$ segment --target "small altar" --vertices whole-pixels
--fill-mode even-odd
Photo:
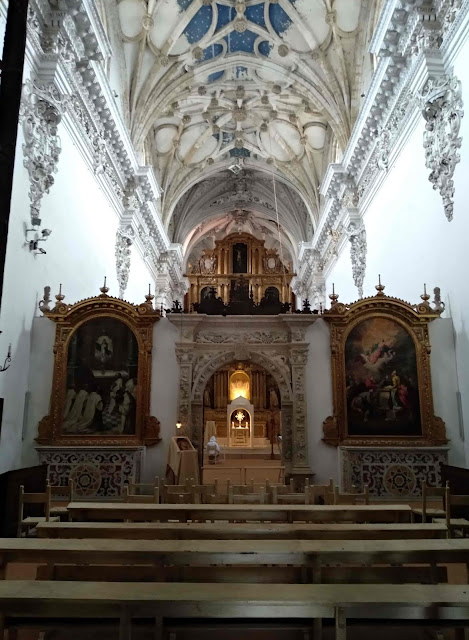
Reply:
[[[240,396],[233,401],[227,408],[227,428],[228,438],[227,447],[246,447],[253,448],[254,407],[247,399]]]

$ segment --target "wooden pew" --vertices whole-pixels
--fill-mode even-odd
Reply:
[[[49,539],[0,539],[0,565],[4,573],[8,562],[46,564],[52,576],[54,565],[95,565],[104,569],[93,580],[105,578],[105,565],[118,565],[127,570],[129,566],[170,567],[256,567],[255,573],[259,575],[259,565],[300,567],[306,570],[302,580],[320,582],[328,575],[323,572],[328,565],[348,567],[359,564],[370,568],[376,565],[426,565],[432,568],[444,564],[469,564],[469,540],[463,539],[428,540],[395,540],[369,541],[365,546],[362,541],[250,540],[189,540],[185,541],[173,540],[114,540],[92,539],[79,540]],[[439,577],[435,574],[426,579],[435,581]],[[359,570],[355,573],[359,579]]]
[[[131,589],[124,583],[24,581],[2,581],[0,585],[0,638],[12,619],[16,627],[21,626],[21,622],[53,617],[56,625],[62,620],[75,619],[77,626],[80,620],[105,619],[115,620],[119,625],[119,640],[131,640],[133,620],[155,619],[154,639],[162,640],[164,631],[164,618],[180,619],[244,619],[249,626],[249,619],[306,619],[313,620],[327,618],[335,620],[335,640],[346,640],[346,618],[360,619],[372,617],[376,620],[425,620],[453,626],[469,624],[469,603],[466,586],[454,585],[276,585],[264,585],[261,590],[256,584],[225,584],[222,590],[217,584],[158,583],[150,584],[134,583]]]
[[[224,523],[129,523],[72,522],[50,523],[40,523],[37,527],[38,536],[44,538],[99,538],[122,539],[211,539],[215,540],[246,539],[293,539],[328,540],[353,539],[373,540],[396,539],[432,539],[448,537],[446,525],[442,523],[410,524],[281,524],[236,523],[228,525]]]
[[[352,522],[356,523],[409,522],[411,510],[410,506],[405,504],[393,505],[350,505],[346,506],[336,505],[229,505],[159,504],[133,504],[102,502],[73,502],[68,505],[73,520],[86,521],[157,521],[161,522],[176,521],[182,522],[195,521],[200,522],[207,521],[268,522]]]

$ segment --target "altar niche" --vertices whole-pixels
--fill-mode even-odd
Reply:
[[[274,378],[260,366],[247,362],[234,362],[221,368],[209,379],[204,392],[204,441],[215,435],[219,444],[230,449],[244,448],[270,451],[273,443],[277,451],[277,437],[281,432],[280,403],[280,393]]]

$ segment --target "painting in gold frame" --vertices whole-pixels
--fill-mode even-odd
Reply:
[[[406,302],[385,295],[380,283],[377,295],[348,305],[337,302],[339,297],[333,294],[331,308],[324,313],[324,319],[329,323],[331,332],[331,355],[334,413],[324,421],[324,441],[330,445],[397,446],[420,446],[445,444],[447,442],[444,422],[434,415],[430,367],[430,345],[428,331],[428,323],[439,317],[439,313],[431,308],[426,293],[422,297],[422,303],[413,306]]]
[[[39,425],[37,442],[42,445],[116,445],[125,446],[142,444],[151,445],[159,441],[159,421],[149,414],[151,374],[152,326],[159,318],[159,313],[153,309],[150,299],[139,306],[108,296],[104,286],[102,295],[70,305],[64,304],[62,295],[57,296],[57,303],[53,310],[43,310],[44,314],[56,323],[54,351],[54,367],[49,416],[44,416]]]

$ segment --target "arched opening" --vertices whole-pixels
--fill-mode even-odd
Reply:
[[[271,374],[259,364],[249,361],[244,362],[233,362],[220,367],[207,382],[203,395],[203,412],[204,446],[213,435],[228,457],[237,454],[246,449],[246,453],[277,459],[281,458],[281,449],[278,436],[281,435],[281,406],[280,393],[277,382]],[[242,413],[243,417],[239,420]]]

